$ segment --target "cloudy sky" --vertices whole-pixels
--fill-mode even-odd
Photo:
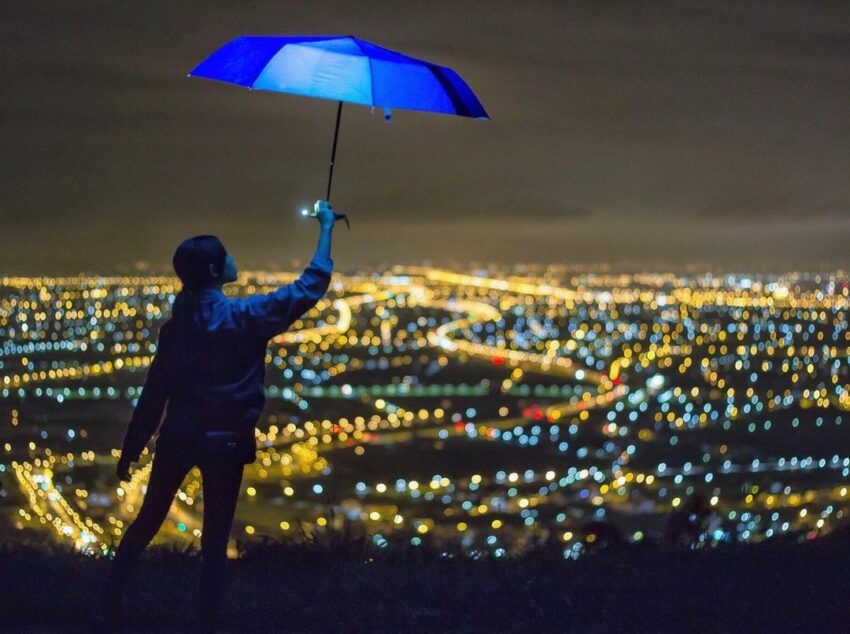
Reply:
[[[691,265],[740,270],[847,267],[850,253],[850,2],[627,2],[321,1],[39,2],[4,0],[0,14],[0,217],[3,239],[0,274],[128,270],[140,261],[165,270],[180,239],[198,233],[218,233],[242,267],[288,267],[310,255],[316,227],[296,212],[323,194],[335,111],[332,102],[254,91],[186,77],[187,71],[220,45],[239,34],[350,34],[455,68],[475,90],[493,119],[489,122],[397,111],[390,125],[364,107],[344,109],[332,203],[352,216],[351,232],[340,226],[335,235],[335,260],[341,269],[390,263],[553,262],[677,268]]]

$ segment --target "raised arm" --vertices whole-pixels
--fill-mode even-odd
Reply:
[[[313,259],[320,258],[331,260],[331,252],[332,232],[336,221],[343,216],[335,213],[327,203],[323,201],[318,211],[317,219],[320,224],[320,230],[318,240]]]
[[[259,325],[259,330],[265,338],[270,338],[284,331],[295,321],[314,306],[326,292],[330,284],[333,261],[331,257],[331,246],[334,223],[343,216],[334,212],[326,202],[319,206],[317,218],[320,228],[316,248],[309,264],[296,281],[281,287],[271,293],[252,296],[245,300],[249,318]]]

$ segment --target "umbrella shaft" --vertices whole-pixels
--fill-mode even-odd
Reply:
[[[332,183],[335,159],[341,115],[343,102],[339,100],[338,105],[335,128],[333,141],[331,158],[329,168],[329,173],[327,189],[325,200],[330,201]]]

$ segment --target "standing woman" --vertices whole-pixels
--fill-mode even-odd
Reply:
[[[214,630],[223,593],[226,564],[226,550],[245,465],[256,460],[255,426],[264,405],[265,359],[268,341],[285,330],[318,302],[329,287],[333,265],[330,255],[333,224],[341,217],[324,201],[318,206],[319,238],[312,261],[297,280],[270,293],[234,299],[223,295],[222,286],[237,279],[236,263],[216,236],[197,236],[180,243],[172,261],[183,286],[174,303],[171,318],[161,326],[156,352],[127,431],[116,471],[122,481],[130,478],[130,469],[154,433],[159,429],[150,477],[142,507],[124,535],[114,557],[100,604],[100,611],[92,616],[93,628],[108,628],[119,622],[125,588],[140,555],[158,531],[167,514],[177,490],[192,466],[199,466],[202,475],[204,508],[199,613],[202,630]]]

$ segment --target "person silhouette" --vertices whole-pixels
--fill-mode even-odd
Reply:
[[[192,467],[199,466],[203,485],[203,528],[201,538],[201,574],[198,606],[201,630],[214,631],[223,594],[226,569],[226,550],[245,465],[256,461],[255,426],[264,404],[265,355],[269,339],[282,332],[317,303],[329,287],[333,265],[330,255],[333,224],[344,215],[334,212],[326,201],[319,201],[316,217],[321,226],[313,259],[297,280],[272,292],[233,299],[222,294],[223,285],[237,280],[236,264],[217,237],[203,234],[181,242],[173,257],[174,268],[183,285],[172,307],[172,317],[161,326],[154,357],[124,439],[116,472],[121,481],[130,479],[130,467],[159,428],[150,475],[141,509],[125,533],[114,556],[98,608],[91,616],[92,630],[109,629],[120,621],[125,587],[142,552],[157,533],[184,478]]]

